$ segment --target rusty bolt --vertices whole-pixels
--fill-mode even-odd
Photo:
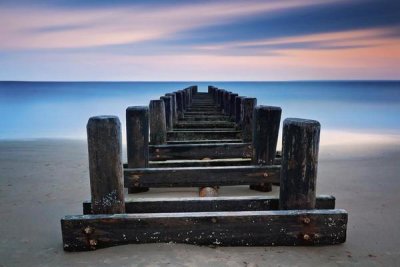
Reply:
[[[84,227],[84,232],[85,234],[89,234],[93,233],[93,228],[92,228],[88,226],[85,228]]]
[[[307,234],[304,234],[303,237],[304,240],[308,241],[312,238]]]
[[[304,218],[303,219],[303,223],[305,224],[309,224],[311,222],[310,218],[306,217]]]
[[[266,171],[263,175],[264,177],[268,177],[269,176],[267,172]]]
[[[89,241],[90,246],[96,246],[97,245],[97,241],[92,239],[90,240]]]
[[[158,153],[159,151],[160,153],[160,149],[156,148],[158,149],[154,150]]]
[[[160,155],[158,154],[157,153],[156,158],[160,158]]]

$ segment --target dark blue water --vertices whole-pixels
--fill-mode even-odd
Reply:
[[[283,118],[290,117],[299,117],[320,120],[323,129],[381,133],[400,133],[400,82],[199,82],[105,82],[0,82],[0,139],[41,138],[84,138],[86,123],[90,116],[101,115],[115,115],[119,116],[123,126],[126,107],[133,105],[147,105],[151,99],[157,99],[163,94],[197,84],[200,91],[206,91],[209,84],[247,96],[256,97],[259,104],[281,106],[283,110]]]

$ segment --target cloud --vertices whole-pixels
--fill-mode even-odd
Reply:
[[[0,20],[1,24],[0,33],[2,37],[0,44],[0,50],[66,48],[76,48],[134,43],[152,40],[171,40],[178,33],[204,27],[211,27],[222,22],[227,23],[233,23],[241,18],[258,15],[264,15],[282,10],[319,4],[318,2],[307,0],[296,1],[290,0],[288,1],[216,1],[204,3],[198,2],[194,4],[184,4],[168,6],[164,5],[135,5],[108,7],[96,6],[92,9],[68,8],[49,6],[35,6],[27,8],[20,6],[7,6],[0,9]]]
[[[183,1],[166,2],[153,0],[144,4],[132,3],[128,1],[117,1],[117,5],[111,5],[106,1],[86,1],[80,5],[75,1],[38,1],[25,5],[12,3],[0,4],[0,79],[62,80],[262,80],[315,79],[392,79],[400,77],[400,26],[399,3],[394,1],[347,1],[343,0],[315,1],[310,0],[266,1],[197,1],[193,2]]]

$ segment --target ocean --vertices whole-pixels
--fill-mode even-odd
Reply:
[[[322,131],[345,131],[361,133],[400,135],[400,81],[307,81],[303,82],[0,82],[0,112],[1,116],[0,125],[0,139],[70,138],[83,140],[86,136],[86,124],[89,117],[99,115],[117,115],[120,119],[122,125],[125,129],[125,110],[128,106],[147,105],[151,99],[157,99],[166,93],[182,89],[191,85],[199,85],[199,91],[206,91],[209,84],[232,91],[244,96],[256,97],[259,105],[267,105],[280,106],[283,110],[282,119],[289,117],[297,117],[317,120],[321,123]]]

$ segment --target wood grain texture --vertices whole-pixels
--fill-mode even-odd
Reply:
[[[88,146],[89,166],[92,208],[95,214],[113,214],[124,213],[125,209],[123,190],[123,177],[122,154],[122,145],[121,126],[118,117],[112,116],[98,116],[90,118],[87,124],[87,134]]]
[[[233,166],[211,167],[188,167],[166,168],[146,168],[124,169],[125,185],[129,187],[133,186],[150,187],[195,187],[218,186],[243,185],[254,185],[279,181],[280,177],[280,166],[276,165],[269,166]]]
[[[154,161],[157,160],[189,159],[203,159],[207,158],[210,159],[233,158],[251,158],[252,154],[252,145],[249,143],[237,143],[233,144],[227,143],[218,143],[214,144],[187,144],[165,145],[149,145],[150,160]]]
[[[172,141],[189,140],[202,140],[215,139],[213,140],[222,139],[240,139],[241,137],[241,131],[230,131],[226,130],[220,131],[195,131],[191,130],[191,131],[187,130],[189,131],[168,131],[167,136],[168,140]]]
[[[195,197],[178,197],[156,198],[138,198],[126,200],[125,205],[126,213],[159,213],[182,212],[207,212],[230,211],[258,211],[279,210],[279,197],[273,196],[245,196],[225,197],[221,196],[219,197],[207,197],[203,198]],[[335,197],[330,195],[319,195],[316,199],[316,209],[335,209]],[[91,206],[91,202],[83,202],[83,214],[92,214]]]
[[[257,106],[254,111],[253,136],[253,165],[273,165],[276,157],[276,149],[278,138],[280,123],[281,113],[282,111],[280,107],[266,106]],[[272,190],[272,184],[268,183],[266,184],[255,185],[250,186],[250,189],[255,190],[262,192],[268,192]]]
[[[320,125],[318,121],[293,118],[289,118],[284,120],[283,128],[282,169],[280,187],[280,205],[281,209],[315,209],[316,184],[318,160],[319,141],[320,133]]]
[[[247,98],[247,97],[243,99],[242,106],[242,125],[241,123],[242,129],[242,137],[244,142],[249,142],[252,140],[253,122],[253,116],[254,110],[257,104],[257,99],[255,98]]]
[[[200,245],[239,246],[296,246],[331,245],[343,243],[346,239],[347,212],[341,209],[332,210],[264,211],[214,212],[133,214],[97,215],[87,215],[65,216],[61,221],[64,251],[86,251],[118,245],[148,243],[180,243]]]
[[[150,140],[152,144],[163,144],[166,142],[167,136],[166,122],[164,101],[162,100],[151,100],[150,103],[150,109],[149,107],[150,115]]]
[[[173,128],[173,120],[172,97],[168,96],[163,96],[159,98],[164,101],[165,112],[166,122],[166,126],[167,130],[172,130]]]
[[[148,147],[149,139],[149,107],[133,106],[135,107],[128,107],[126,110],[126,119],[127,141],[127,150],[128,168],[144,168],[149,167],[149,151]],[[145,192],[149,190],[149,188],[133,187],[128,188],[128,193],[134,193]]]

